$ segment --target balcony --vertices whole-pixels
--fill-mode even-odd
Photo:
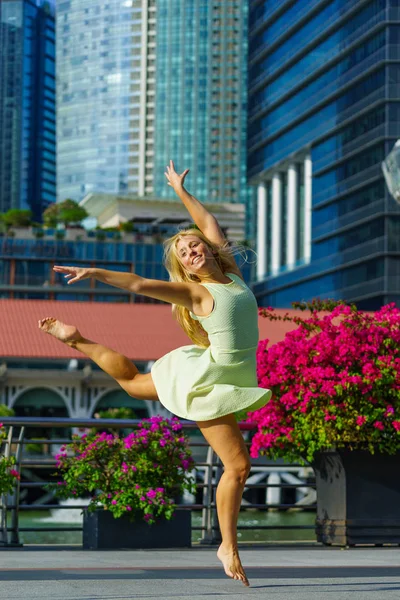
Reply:
[[[259,175],[264,171],[273,166],[275,167],[278,162],[288,157],[293,153],[298,151],[308,144],[317,142],[319,138],[334,130],[340,125],[344,124],[349,119],[353,118],[359,112],[371,108],[379,102],[383,100],[387,100],[391,99],[396,100],[400,99],[400,84],[393,84],[385,87],[381,87],[375,90],[347,109],[321,122],[319,126],[308,132],[300,138],[295,138],[293,142],[284,145],[284,147],[278,151],[271,153],[268,160],[263,159],[250,168],[248,174],[249,178]],[[253,148],[249,148],[249,152],[253,152]],[[257,136],[262,138],[262,132]],[[267,140],[264,140],[265,145]]]
[[[340,77],[336,78],[317,92],[300,102],[297,106],[275,121],[268,129],[267,138],[273,136],[278,131],[290,125],[297,120],[306,118],[310,113],[315,112],[319,109],[320,105],[325,104],[331,99],[336,98],[348,88],[357,84],[357,79],[358,81],[385,59],[386,53],[386,48],[382,47],[367,58],[356,65]],[[269,98],[258,105],[249,116],[249,122],[262,117],[261,113],[267,107],[271,113],[273,108],[271,107]],[[249,146],[255,146],[266,134],[265,129],[249,140]]]
[[[314,228],[312,233],[313,241],[314,242],[318,241],[325,236],[331,233],[336,232],[355,223],[359,223],[367,219],[385,211],[385,201],[383,198],[379,200],[356,210],[341,216],[338,216]]]
[[[380,237],[366,242],[339,253],[334,253],[318,260],[314,260],[306,266],[301,267],[289,272],[281,272],[277,275],[269,276],[262,282],[255,284],[253,290],[257,298],[263,296],[266,292],[271,293],[298,283],[313,279],[323,274],[349,266],[353,263],[364,262],[375,256],[382,255],[385,251],[385,247],[386,237]]]
[[[338,53],[331,56],[329,61],[324,61],[320,68],[316,65],[319,64],[314,61],[306,67],[302,68],[299,74],[299,84],[304,85],[308,76],[312,74],[315,76],[321,71],[326,71],[329,67],[330,63],[336,62],[341,53],[349,49],[352,45],[360,42],[364,36],[370,36],[374,27],[378,24],[385,21],[386,17],[386,10],[383,10],[365,23],[359,28],[343,40],[338,48]],[[250,94],[262,84],[266,85],[271,79],[275,79],[284,70],[290,68],[286,64],[290,58],[294,58],[291,50],[283,59],[276,61],[270,70],[265,69],[259,76],[250,81],[250,85],[249,92]],[[271,103],[276,101],[281,96],[289,91],[289,87],[287,85],[286,88],[282,88],[271,97]],[[314,45],[315,39],[314,35],[304,39],[304,44],[303,51],[309,45]],[[294,77],[289,84],[293,94],[293,87],[296,80]]]
[[[313,160],[313,177],[320,175],[322,171],[327,168],[331,169],[335,164],[337,162],[342,161],[359,152],[366,147],[375,143],[385,137],[385,125],[383,124],[365,133],[365,134],[354,139],[350,142],[330,153],[325,153],[319,160]],[[391,135],[395,136],[400,134],[400,123],[391,123]]]
[[[305,15],[301,14],[301,19],[290,23],[286,28],[283,28],[273,41],[260,45],[257,52],[249,55],[249,62],[250,66],[259,60],[276,46],[282,43],[282,38],[289,35],[294,23],[298,25],[300,23],[308,17],[314,12],[314,8],[319,4],[321,4],[321,0],[310,0],[309,4],[310,9]],[[315,43],[316,37],[319,38],[324,34],[328,34],[329,30],[337,27],[338,22],[345,21],[348,17],[357,7],[359,0],[347,0],[347,10],[339,15],[337,13],[324,21],[324,26],[319,29],[317,33],[313,31],[314,37],[310,36],[308,39],[311,43]],[[292,47],[281,63],[287,62],[296,55],[296,50],[303,53],[306,49],[307,44],[306,42],[307,38],[302,38],[298,48]]]

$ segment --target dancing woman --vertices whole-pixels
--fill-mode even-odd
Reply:
[[[250,468],[250,458],[234,413],[245,409],[256,410],[267,403],[271,395],[269,390],[258,388],[256,374],[256,349],[258,341],[258,312],[255,297],[246,285],[231,253],[227,241],[216,220],[199,201],[186,191],[184,183],[188,170],[178,175],[171,160],[165,174],[169,184],[181,199],[198,228],[180,232],[165,242],[165,264],[171,278],[169,282],[144,278],[135,274],[115,272],[102,269],[54,266],[54,270],[64,275],[70,284],[90,277],[119,288],[171,303],[177,320],[194,344],[176,349],[155,362],[150,373],[141,374],[129,359],[112,350],[83,337],[75,326],[63,324],[50,316],[38,322],[41,329],[86,355],[118,382],[129,395],[138,399],[159,401],[175,415],[196,422],[207,441],[221,460],[224,471],[217,488],[216,499],[222,542],[217,553],[227,575],[248,585],[249,583],[239,557],[237,539],[237,524],[243,491]]]

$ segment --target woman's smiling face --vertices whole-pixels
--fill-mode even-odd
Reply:
[[[183,267],[191,274],[202,275],[208,274],[212,268],[212,264],[215,260],[212,251],[208,245],[195,235],[187,235],[180,238],[177,243],[176,246],[177,255]]]

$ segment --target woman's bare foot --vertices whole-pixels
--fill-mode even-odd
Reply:
[[[228,550],[224,548],[222,543],[217,552],[217,556],[222,563],[226,574],[233,579],[242,581],[245,586],[249,586],[250,585],[240,560],[239,554],[237,550]]]
[[[82,337],[78,330],[75,326],[65,324],[51,317],[47,317],[47,318],[39,320],[38,325],[41,330],[53,336],[63,342],[69,345],[73,345],[74,342],[79,341]]]

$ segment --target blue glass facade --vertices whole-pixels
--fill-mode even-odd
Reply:
[[[56,179],[55,72],[55,25],[53,4],[42,0],[5,0],[0,3],[0,201],[0,212],[5,212],[11,208],[31,209],[35,220],[40,220],[43,210],[52,202],[56,201]]]
[[[343,299],[356,302],[360,308],[375,309],[390,301],[400,304],[400,287],[393,275],[400,270],[397,232],[400,228],[399,209],[385,188],[380,163],[400,136],[400,51],[399,0],[310,0],[286,1],[276,4],[260,0],[250,2],[248,153],[248,176],[254,186],[265,185],[268,193],[273,194],[273,179],[278,174],[283,188],[289,165],[297,165],[297,190],[289,210],[290,193],[278,189],[275,198],[280,207],[280,226],[271,221],[273,210],[268,214],[266,227],[259,219],[259,231],[265,238],[266,266],[254,288],[260,304],[287,307],[294,301],[308,301],[315,297]],[[273,242],[276,227],[281,231],[281,257],[274,259]],[[308,184],[304,172],[305,160],[309,163],[312,175]],[[288,237],[291,231],[296,231],[294,250]],[[293,230],[287,225],[291,219],[297,220]],[[285,254],[291,252],[291,261]]]
[[[57,5],[57,121],[58,128],[57,161],[58,201],[70,198],[79,201],[89,192],[128,193],[142,196],[153,194],[153,165],[155,48],[156,0],[58,0]]]
[[[119,241],[112,240],[113,232],[107,232],[105,241],[91,240],[78,240],[74,241],[51,239],[23,239],[0,237],[0,298],[47,299],[78,301],[121,302],[131,302],[154,303],[158,301],[142,296],[134,296],[127,292],[96,281],[85,280],[69,286],[64,278],[53,270],[53,265],[70,265],[101,268],[125,272],[134,272],[143,277],[168,281],[168,274],[162,263],[163,251],[163,244],[130,243],[123,240]],[[251,265],[245,264],[243,270],[245,280],[250,283]]]
[[[155,121],[154,176],[155,196],[162,198],[171,198],[171,190],[165,183],[164,170],[170,158],[174,159],[178,170],[190,168],[186,186],[203,202],[239,202],[247,204],[252,194],[246,180],[247,45],[248,2],[244,0],[229,1],[193,0],[157,0],[156,105]]]

